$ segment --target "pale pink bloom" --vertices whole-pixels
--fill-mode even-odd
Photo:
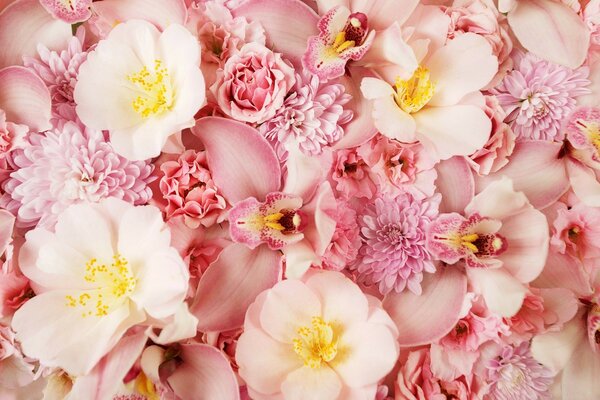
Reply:
[[[87,57],[87,51],[82,50],[85,37],[85,29],[79,28],[75,36],[71,37],[67,47],[60,51],[53,51],[42,45],[38,45],[38,57],[24,57],[24,65],[41,78],[49,89],[52,100],[52,106],[53,116],[68,120],[76,120],[75,106],[76,106],[73,95],[74,89],[77,82],[79,68]]]
[[[583,13],[583,17],[586,24],[591,33],[590,38],[590,45],[591,49],[596,50],[600,49],[600,0],[590,0],[585,6]]]
[[[269,140],[275,143],[275,148],[280,156],[286,150],[298,148],[308,156],[316,155],[322,153],[324,147],[328,147],[334,144],[342,138],[344,134],[343,126],[352,119],[353,111],[343,108],[351,99],[351,95],[346,93],[344,85],[337,83],[326,83],[320,80],[317,75],[307,76],[303,79],[302,75],[296,74],[296,83],[290,94],[274,116],[259,127],[259,131]]]
[[[570,114],[564,125],[564,131],[569,142],[576,150],[580,155],[575,154],[575,157],[586,163],[592,167],[597,167],[596,163],[600,163],[600,142],[597,141],[600,139],[600,109],[592,107],[579,107]]]
[[[170,219],[177,216],[183,216],[186,224],[195,229],[200,224],[206,227],[218,222],[227,205],[225,200],[219,192],[212,179],[206,160],[206,153],[202,151],[187,150],[175,160],[164,162],[160,167],[162,174],[159,185],[160,190],[167,203],[165,207],[166,218]]]
[[[509,56],[513,48],[513,44],[509,32],[509,28],[505,16],[500,14],[496,6],[492,0],[455,0],[445,11],[450,18],[448,38],[451,39],[462,33],[471,32],[482,36],[491,44],[493,53],[498,59],[499,69],[492,82],[502,79],[505,73],[512,69],[512,60]]]
[[[74,122],[68,122],[44,133],[30,134],[28,138],[29,143],[22,149],[14,151],[12,158],[17,169],[5,184],[5,189],[20,205],[17,216],[19,225],[29,227],[38,224],[44,227],[50,227],[55,224],[57,215],[70,205],[87,201],[96,202],[108,197],[116,197],[134,204],[146,204],[151,197],[151,191],[147,185],[151,180],[152,166],[142,161],[135,162],[129,161],[115,153],[111,145],[100,130],[84,129]]]
[[[10,151],[16,148],[20,148],[26,143],[25,138],[29,130],[28,126],[13,123],[6,120],[6,113],[0,108],[0,159],[5,159]]]
[[[420,200],[416,199],[409,193],[401,193],[395,197],[385,196],[379,196],[361,211],[358,218],[362,243],[356,263],[350,267],[358,272],[358,280],[367,285],[376,285],[382,294],[386,294],[392,291],[401,292],[407,288],[414,294],[421,295],[421,282],[425,272],[433,274],[436,270],[429,252],[425,246],[427,228],[435,218],[438,212],[439,197]]]
[[[553,375],[551,371],[536,361],[533,357],[530,351],[528,342],[524,342],[517,346],[504,346],[499,352],[496,358],[489,360],[486,366],[487,370],[487,379],[490,383],[488,397],[499,400],[510,400],[514,399],[531,400],[536,400],[551,399],[551,393],[550,388],[553,381]]]
[[[344,201],[338,201],[335,219],[336,223],[336,227],[331,241],[322,257],[323,267],[325,269],[340,271],[355,260],[358,254],[358,250],[361,245],[361,240],[359,234],[359,229],[356,212]]]
[[[420,199],[433,196],[435,189],[434,182],[438,176],[434,169],[435,161],[420,144],[403,144],[379,134],[375,138],[359,147],[358,151],[371,169],[377,183],[379,192],[395,194],[401,191],[409,191],[415,197]]]
[[[375,125],[380,132],[390,138],[405,142],[419,141],[438,160],[444,160],[456,155],[468,155],[482,148],[488,140],[491,130],[491,124],[482,107],[463,100],[466,96],[475,94],[489,83],[498,70],[498,63],[490,45],[482,36],[469,32],[458,36],[430,54],[421,54],[424,62],[416,68],[410,77],[397,76],[394,83],[375,78],[363,78],[360,89],[365,97],[373,101],[373,109],[372,114]]]
[[[164,223],[159,209],[151,206],[136,207],[121,200],[110,198],[98,203],[88,203],[73,205],[60,214],[54,233],[38,227],[28,233],[20,255],[20,269],[30,280],[36,296],[25,303],[13,316],[12,325],[26,355],[39,359],[42,364],[49,367],[60,367],[72,375],[83,375],[89,373],[103,356],[110,351],[129,328],[141,324],[163,327],[175,316],[182,323],[194,318],[188,313],[184,300],[188,287],[189,274],[186,266],[177,252],[170,244],[170,233]],[[151,335],[155,342],[164,343],[163,339],[179,332],[178,327],[172,326],[158,337]],[[89,350],[82,354],[82,347]]]
[[[561,131],[561,124],[577,106],[577,97],[590,93],[587,87],[591,84],[588,78],[589,72],[587,67],[572,69],[541,59],[530,53],[518,52],[514,55],[515,63],[515,69],[506,75],[502,82],[491,91],[497,98],[507,114],[505,121],[511,126],[518,139],[529,139],[562,141],[565,133]]]
[[[428,248],[432,256],[451,264],[463,259],[468,267],[467,272],[472,284],[483,297],[489,309],[505,317],[513,316],[520,308],[527,290],[524,284],[532,281],[539,275],[544,267],[548,252],[549,240],[548,225],[544,214],[532,207],[524,194],[514,190],[512,181],[505,178],[492,183],[480,193],[472,199],[465,209],[467,218],[455,213],[443,214],[429,227],[427,239]]]
[[[600,257],[600,210],[595,207],[588,207],[582,203],[578,203],[571,207],[561,207],[557,212],[557,216],[554,222],[551,243],[560,253],[567,254],[579,258],[584,262],[597,262]]]
[[[512,153],[514,149],[516,136],[508,124],[503,121],[506,116],[495,96],[485,96],[486,105],[485,111],[492,123],[491,135],[483,148],[470,155],[467,159],[474,170],[481,175],[487,175],[497,171],[508,163],[508,158]]]
[[[93,0],[40,0],[40,2],[45,9],[56,18],[71,24],[85,21],[91,16],[91,12],[89,8]]]
[[[334,159],[333,170],[331,176],[335,190],[345,198],[357,197],[371,199],[376,192],[377,188],[368,165],[359,153],[358,148],[353,149],[339,150],[335,152]]]
[[[33,381],[35,377],[35,370],[36,366],[33,360],[27,357],[22,353],[21,346],[15,338],[15,334],[10,327],[0,323],[0,387],[16,390],[18,388],[27,385]]]
[[[222,68],[217,71],[217,79],[211,89],[221,110],[228,116],[238,121],[256,123],[262,123],[272,118],[283,104],[288,91],[292,89],[295,82],[294,70],[287,62],[283,60],[281,54],[273,52],[259,43],[247,43],[226,61]]]
[[[310,274],[303,280],[285,280],[259,295],[254,303],[249,307],[244,324],[244,331],[238,341],[236,356],[240,376],[246,382],[250,396],[254,399],[270,399],[274,397],[297,398],[345,399],[357,397],[374,398],[377,391],[378,382],[392,370],[398,356],[397,329],[377,299],[362,293],[355,284],[338,272],[324,271]]]

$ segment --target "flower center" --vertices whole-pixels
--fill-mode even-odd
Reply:
[[[168,71],[162,65],[162,61],[158,59],[154,61],[154,65],[150,71],[145,65],[139,72],[127,76],[127,80],[134,84],[135,88],[140,94],[133,100],[132,105],[133,109],[144,118],[154,115],[158,115],[170,109],[173,104],[173,92]]]
[[[600,348],[600,307],[597,303],[593,303],[590,310],[588,311],[587,320],[588,339],[593,351],[597,352]]]
[[[506,240],[500,234],[479,234],[473,233],[457,237],[460,244],[479,256],[497,256],[506,250],[507,246]]]
[[[334,42],[330,45],[334,51],[339,54],[348,49],[362,44],[366,36],[368,27],[368,17],[364,14],[359,12],[350,14],[344,28],[335,37]]]
[[[327,363],[333,360],[336,356],[338,352],[338,339],[334,331],[332,324],[324,321],[321,317],[316,316],[312,318],[311,327],[305,326],[301,327],[297,330],[298,334],[297,338],[293,340],[294,352],[304,361],[304,365],[315,369],[320,367],[323,362]]]
[[[587,121],[580,119],[574,122],[580,130],[590,143],[595,147],[596,153],[600,153],[600,127],[597,122]]]
[[[85,266],[85,274],[82,278],[88,283],[95,284],[96,288],[85,291],[77,296],[66,295],[67,307],[77,307],[82,309],[82,317],[92,316],[92,315],[100,317],[106,315],[124,302],[129,295],[133,292],[137,283],[137,279],[133,275],[126,259],[118,254],[113,256],[113,262],[109,265],[103,264],[99,264],[97,259],[93,258],[88,261]]]
[[[398,77],[395,83],[396,92],[394,97],[397,104],[402,110],[410,114],[417,112],[423,108],[432,98],[435,90],[435,84],[431,81],[429,71],[426,67],[419,66],[408,80],[403,80]]]
[[[278,212],[272,213],[262,217],[262,224],[272,229],[274,229],[283,233],[293,233],[297,232],[300,227],[302,222],[302,218],[297,210],[283,209]]]

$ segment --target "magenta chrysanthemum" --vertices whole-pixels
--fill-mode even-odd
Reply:
[[[344,109],[344,105],[350,101],[351,96],[345,92],[343,84],[322,84],[316,75],[303,80],[301,76],[296,75],[297,86],[290,96],[286,100],[275,116],[260,127],[261,133],[268,139],[275,142],[275,146],[280,154],[291,147],[297,147],[307,155],[321,154],[323,148],[340,140],[344,133],[342,126],[350,121],[353,115],[351,110]]]
[[[54,115],[68,120],[75,120],[75,103],[73,97],[73,93],[77,79],[79,67],[87,58],[87,52],[83,50],[84,30],[79,30],[76,36],[71,37],[68,43],[68,47],[64,50],[60,52],[52,51],[42,45],[38,46],[39,58],[28,57],[24,57],[24,65],[34,72],[44,81],[50,92],[52,100],[52,109]]]
[[[588,67],[581,67],[574,70],[539,58],[530,53],[525,54],[519,53],[515,58],[515,69],[507,75],[499,85],[491,91],[497,98],[507,114],[506,121],[511,127],[519,139],[529,139],[563,141],[565,135],[560,131],[561,123],[574,109],[577,104],[576,98],[591,91],[587,88],[590,84]]]
[[[12,157],[17,169],[6,182],[5,189],[13,198],[21,204],[18,211],[18,223],[22,226],[53,226],[59,213],[72,204],[86,201],[97,202],[104,198],[115,197],[137,205],[147,203],[153,194],[147,185],[151,180],[152,166],[146,162],[132,162],[116,154],[101,131],[83,129],[75,123],[69,122],[48,132],[32,134],[28,137],[29,142],[24,148],[13,151]]]
[[[367,205],[359,217],[360,234],[363,242],[357,261],[353,267],[358,273],[358,280],[367,285],[377,285],[380,292],[386,294],[393,290],[397,292],[403,291],[406,287],[415,294],[421,294],[421,282],[423,278],[423,272],[434,273],[435,269],[430,255],[425,246],[426,240],[425,232],[427,227],[437,215],[438,199],[418,201],[410,193],[402,193],[395,198],[385,197],[377,197],[373,203]]]
[[[524,400],[542,400],[551,398],[550,389],[553,380],[551,371],[536,361],[531,354],[528,342],[523,342],[518,347],[507,346],[503,348],[501,354],[497,357],[489,361],[487,366],[488,374],[488,378],[491,383],[489,391],[489,398],[496,400],[511,400],[515,399]]]

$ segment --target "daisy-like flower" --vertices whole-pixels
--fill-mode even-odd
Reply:
[[[488,378],[491,383],[489,394],[491,399],[500,400],[522,399],[525,400],[542,400],[551,398],[550,387],[553,381],[551,371],[536,361],[531,354],[528,342],[523,342],[518,347],[507,346],[503,348],[498,356],[488,362],[487,366]]]
[[[13,316],[12,326],[25,355],[39,359],[43,366],[62,368],[72,376],[86,375],[106,353],[111,350],[128,329],[137,324],[154,325],[159,321],[164,324],[177,313],[177,318],[191,318],[184,301],[188,286],[189,275],[185,263],[170,243],[171,235],[163,221],[160,210],[152,206],[136,207],[121,200],[111,198],[99,203],[86,203],[71,206],[60,215],[53,233],[40,227],[28,232],[20,254],[20,269],[31,280],[36,296],[26,302]]]
[[[385,197],[377,197],[373,203],[367,205],[359,217],[359,225],[363,244],[359,251],[357,261],[351,268],[358,272],[358,280],[368,285],[377,285],[380,292],[385,295],[391,291],[401,292],[407,288],[417,295],[421,294],[421,283],[424,272],[434,273],[435,269],[430,255],[425,246],[426,240],[425,232],[427,227],[437,215],[438,211],[439,198],[435,197],[429,200],[418,201],[410,193],[402,193],[395,198]]]
[[[68,122],[62,126],[46,132],[30,134],[28,138],[29,142],[24,148],[13,151],[12,159],[17,168],[3,186],[14,200],[20,203],[18,214],[18,225],[23,226],[34,226],[37,222],[40,226],[49,227],[54,225],[58,214],[72,204],[88,201],[96,202],[108,197],[115,197],[137,205],[146,203],[153,196],[147,184],[151,181],[152,166],[143,161],[131,162],[116,154],[111,145],[107,143],[102,132],[89,129],[83,129],[75,123]]]
[[[69,120],[74,120],[76,116],[73,94],[77,80],[79,68],[87,57],[87,52],[83,50],[83,44],[85,36],[85,31],[81,27],[74,36],[70,39],[67,48],[59,52],[50,50],[42,44],[38,45],[38,51],[39,57],[30,57],[24,56],[24,65],[31,70],[42,79],[48,88],[52,99],[52,110],[54,115]]]
[[[149,22],[141,20],[130,20],[115,27],[105,40],[101,40],[93,51],[89,53],[86,61],[81,65],[74,93],[77,114],[84,124],[91,128],[109,131],[111,142],[118,153],[132,160],[140,160],[158,156],[169,136],[194,125],[194,115],[204,103],[205,82],[200,67],[200,50],[196,38],[181,25],[171,24],[162,32]]]
[[[507,75],[499,85],[491,91],[497,98],[507,114],[506,122],[510,125],[518,139],[528,139],[562,141],[565,134],[560,130],[562,121],[574,110],[577,104],[576,98],[591,91],[587,88],[590,84],[588,77],[589,71],[587,67],[572,69],[541,59],[530,53],[518,53],[515,57],[515,69]]]
[[[283,148],[297,147],[308,156],[322,153],[323,147],[331,145],[341,139],[344,133],[342,126],[352,119],[353,114],[352,110],[346,110],[343,106],[351,100],[351,95],[345,92],[343,84],[322,84],[316,74],[303,80],[300,75],[296,75],[296,87],[286,99],[284,103],[275,116],[260,127],[260,132],[268,139],[275,142],[276,148],[281,155]]]

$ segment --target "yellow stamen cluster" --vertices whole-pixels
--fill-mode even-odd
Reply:
[[[596,152],[600,153],[600,127],[597,123],[593,122],[589,122],[582,120],[577,120],[576,123],[579,128],[588,139],[591,144],[593,145],[596,150]]]
[[[354,40],[346,40],[346,34],[343,30],[336,35],[336,36],[332,45],[333,50],[337,53],[339,54],[343,52],[343,51],[347,49],[355,46],[356,44]]]
[[[479,251],[479,250],[474,243],[479,237],[477,234],[473,233],[473,234],[464,235],[460,237],[460,244],[465,247],[466,247],[474,253],[480,252]]]
[[[280,212],[276,212],[268,215],[262,218],[263,220],[263,224],[268,227],[279,231],[282,231],[286,228],[279,222],[284,215],[284,214]]]
[[[136,89],[142,93],[134,99],[132,103],[133,109],[144,118],[154,115],[158,115],[170,109],[173,104],[173,92],[168,71],[162,64],[162,60],[154,60],[154,65],[151,72],[145,65],[139,72],[127,76],[127,80],[135,85]]]
[[[135,382],[135,390],[149,400],[160,400],[160,397],[157,392],[154,384],[143,372],[139,372],[141,373],[136,377]]]
[[[396,92],[394,97],[397,104],[402,110],[408,113],[415,113],[422,109],[432,98],[435,90],[435,84],[431,81],[429,71],[426,67],[419,66],[415,71],[410,79],[404,80],[398,77],[395,83]]]
[[[82,317],[92,316],[92,315],[100,317],[108,314],[113,306],[121,304],[125,297],[131,294],[134,290],[137,283],[137,279],[133,277],[131,270],[126,259],[117,254],[113,256],[113,262],[108,266],[105,264],[99,264],[96,258],[92,258],[86,263],[85,268],[86,273],[83,278],[86,282],[99,285],[98,287],[88,290],[76,297],[69,295],[65,295],[67,307],[81,307],[83,310]]]
[[[303,360],[304,365],[315,369],[320,367],[323,362],[331,362],[336,356],[338,352],[338,339],[334,331],[333,325],[325,321],[320,317],[316,316],[312,318],[311,327],[306,326],[300,327],[297,331],[299,336],[293,340],[293,344],[294,352]]]

